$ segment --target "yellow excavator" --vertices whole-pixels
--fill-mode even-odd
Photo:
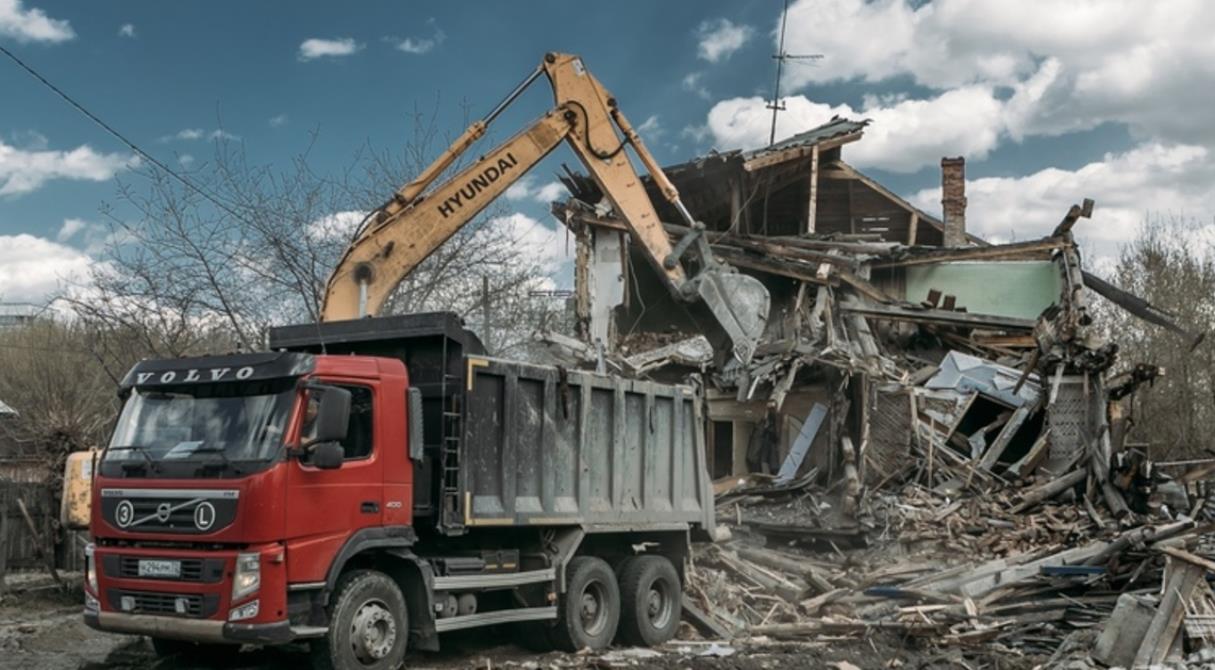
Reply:
[[[334,321],[376,315],[405,276],[564,140],[577,155],[675,297],[688,302],[701,301],[713,317],[710,323],[698,323],[720,354],[727,353],[745,363],[750,359],[768,318],[769,294],[757,279],[738,273],[713,257],[702,226],[684,207],[677,192],[609,93],[586,69],[578,56],[548,52],[542,63],[484,118],[474,123],[436,160],[369,217],[343,255],[328,282],[321,311],[322,321]],[[534,123],[435,188],[426,191],[466,150],[485,134],[490,123],[543,74],[549,79],[555,96],[555,107]],[[692,230],[673,246],[625,150],[630,145],[660,190]],[[689,277],[680,261],[694,246],[700,271]]]

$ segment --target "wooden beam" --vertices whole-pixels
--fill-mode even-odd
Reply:
[[[1072,246],[1068,241],[1058,238],[1049,237],[1039,240],[981,247],[945,248],[913,253],[899,259],[874,262],[874,268],[896,267],[952,261],[1008,259],[1049,259],[1051,251]]]
[[[826,151],[860,139],[864,131],[859,130],[853,133],[824,140],[809,146],[801,145],[759,156],[743,163],[743,169],[747,172],[753,172],[759,169],[782,163],[807,157],[812,151],[821,150]]]
[[[908,240],[907,242],[908,246],[916,246],[919,218],[918,213],[913,211],[910,215],[909,224]]]
[[[1036,321],[1030,319],[975,314],[934,309],[919,309],[893,305],[865,305],[854,302],[850,302],[842,307],[847,312],[857,313],[869,317],[897,321],[903,321],[919,323],[929,323],[998,330],[1033,330]]]
[[[816,216],[818,189],[819,149],[818,145],[815,145],[812,152],[811,157],[809,181],[809,192],[806,227],[803,233],[812,234],[816,232]]]
[[[1205,578],[1205,569],[1185,561],[1173,560],[1168,563],[1168,575],[1160,603],[1136,656],[1133,667],[1146,667],[1159,665],[1165,660],[1180,629],[1187,605],[1196,587]]]

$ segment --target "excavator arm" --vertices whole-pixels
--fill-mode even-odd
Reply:
[[[577,56],[549,53],[542,64],[484,119],[473,124],[431,165],[375,213],[347,249],[329,279],[321,311],[323,321],[348,319],[377,314],[401,280],[428,256],[564,140],[579,157],[673,294],[687,301],[701,300],[712,316],[713,323],[703,324],[716,348],[726,348],[741,361],[749,360],[766,323],[769,301],[767,290],[754,278],[737,273],[715,260],[702,233],[704,226],[694,220],[683,205],[678,194],[605,88],[586,70]],[[484,134],[489,124],[541,74],[548,75],[557,106],[526,129],[427,193],[429,186]],[[694,231],[673,248],[644,187],[625,150],[630,144],[665,197],[671,202]],[[701,270],[689,279],[679,260],[695,245]]]

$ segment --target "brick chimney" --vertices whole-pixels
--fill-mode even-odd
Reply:
[[[963,157],[949,158],[944,156],[941,161],[942,189],[942,204],[944,216],[944,246],[949,247],[963,246],[967,243],[965,216],[967,200],[965,196],[965,161]]]

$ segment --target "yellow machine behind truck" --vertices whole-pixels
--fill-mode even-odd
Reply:
[[[580,159],[672,293],[683,301],[701,301],[713,318],[700,323],[712,343],[744,362],[750,359],[767,319],[770,295],[757,279],[737,273],[715,260],[704,237],[704,227],[684,208],[681,198],[611,96],[575,55],[548,53],[541,64],[483,119],[472,124],[438,159],[370,216],[330,277],[322,310],[322,320],[331,321],[376,315],[398,284],[425,258],[565,140]],[[433,190],[426,191],[471,145],[485,134],[490,123],[542,74],[549,77],[557,105],[528,128],[501,144]],[[660,190],[693,230],[673,247],[625,150],[630,145]],[[695,245],[700,271],[690,278],[681,264],[682,256]]]

